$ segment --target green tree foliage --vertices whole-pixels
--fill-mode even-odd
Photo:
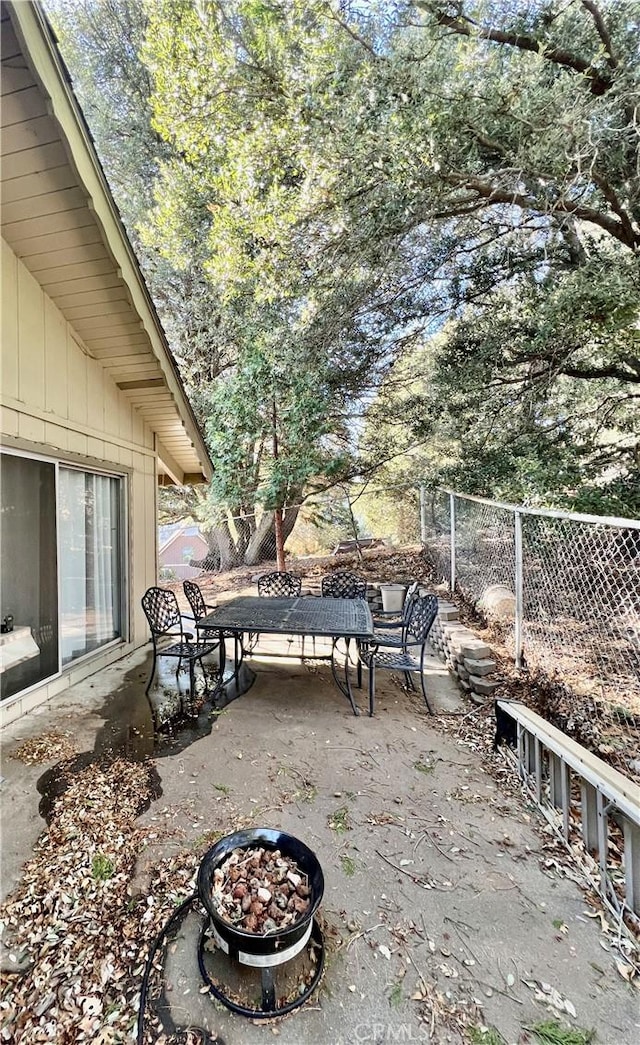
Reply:
[[[418,0],[154,0],[145,5],[135,48],[145,67],[145,129],[153,158],[154,198],[135,215],[141,243],[176,307],[172,322],[183,329],[188,380],[220,465],[211,500],[241,516],[284,506],[350,475],[404,481],[408,473],[489,495],[632,512],[638,472],[640,178],[638,163],[639,3],[604,0]]]

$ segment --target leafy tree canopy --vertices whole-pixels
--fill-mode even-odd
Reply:
[[[144,4],[135,49],[144,69],[133,74],[124,105],[137,107],[152,158],[153,203],[133,208],[139,239],[155,273],[165,273],[175,326],[185,304],[184,367],[220,465],[213,496],[229,506],[274,505],[357,473],[424,467],[430,482],[454,482],[487,495],[605,506],[607,489],[619,508],[634,507],[628,492],[638,475],[638,255],[640,248],[640,181],[638,166],[638,2],[538,0],[379,0],[369,3],[330,0],[155,0]]]

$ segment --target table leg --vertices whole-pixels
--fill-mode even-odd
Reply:
[[[346,637],[345,666],[345,681],[343,682],[338,675],[335,662],[335,653],[338,639],[334,639],[332,644],[331,665],[332,673],[336,684],[342,693],[349,699],[354,715],[358,717],[359,711],[354,700],[349,675],[349,649],[350,639]]]

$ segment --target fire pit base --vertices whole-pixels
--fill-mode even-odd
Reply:
[[[208,932],[215,932],[212,922],[205,922],[201,931],[198,944],[198,963],[203,981],[213,996],[234,1013],[255,1019],[267,1019],[286,1015],[302,1005],[310,996],[318,985],[323,972],[325,952],[323,937],[317,921],[313,919],[311,931],[303,947],[297,949],[296,954],[301,962],[305,962],[313,969],[309,982],[291,999],[278,1006],[274,973],[278,966],[251,964],[236,961],[220,944],[217,932],[213,937]],[[261,1006],[253,1008],[243,1004],[239,996],[231,998],[228,983],[230,978],[228,972],[234,967],[240,973],[251,968],[260,970]],[[226,971],[224,978],[225,989],[214,981],[205,961],[205,944],[214,939],[216,959],[225,963]],[[283,968],[290,970],[292,962],[288,960]]]

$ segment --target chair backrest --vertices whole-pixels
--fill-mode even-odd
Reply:
[[[345,571],[339,571],[322,577],[321,590],[322,597],[343,598],[351,599],[360,598],[366,598],[367,582],[355,574]]]
[[[148,620],[153,638],[163,635],[176,625],[182,633],[182,621],[176,596],[173,591],[168,590],[157,587],[151,587],[145,593],[141,601],[143,609]]]
[[[195,583],[186,579],[183,583],[183,589],[192,611],[195,621],[198,622],[207,615],[207,608],[200,587]]]
[[[415,599],[419,597],[419,581],[414,581],[408,586],[405,596],[402,613],[402,618],[404,625],[408,622]]]
[[[301,577],[295,575],[284,571],[275,571],[268,574],[264,575],[258,579],[258,595],[262,597],[295,597],[301,595],[302,583]]]
[[[417,643],[425,643],[438,612],[438,601],[436,596],[430,593],[425,595],[416,595],[413,601],[404,630],[406,634],[414,637]]]

